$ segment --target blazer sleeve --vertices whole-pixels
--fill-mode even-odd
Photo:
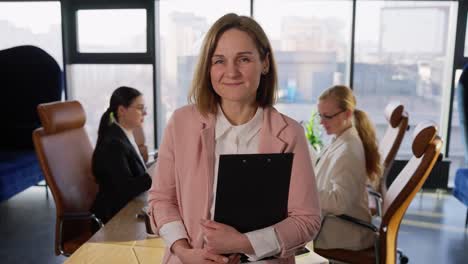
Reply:
[[[99,164],[100,170],[106,172],[102,174],[111,176],[111,179],[99,179],[103,184],[119,193],[118,200],[119,198],[118,204],[125,204],[134,197],[150,188],[151,182],[150,176],[145,172],[141,175],[135,175],[131,172],[129,161],[126,150],[122,143],[116,140],[112,140],[107,142],[105,146],[103,146],[104,151],[100,154],[103,155],[99,160]]]
[[[320,203],[324,212],[335,214],[343,214],[348,212],[349,208],[353,208],[359,191],[362,190],[362,185],[365,184],[365,169],[363,172],[362,159],[360,159],[349,149],[344,149],[339,152],[337,157],[333,161],[329,163],[329,168],[326,170],[330,178],[329,188],[325,189],[319,190]]]
[[[304,246],[316,236],[320,228],[321,220],[321,212],[318,198],[314,172],[313,171],[307,143],[302,127],[298,125],[294,129],[295,136],[293,141],[288,143],[289,146],[287,150],[294,153],[288,204],[288,217],[284,220],[274,225],[281,251],[279,256],[283,258],[295,255],[296,250]]]
[[[152,177],[153,179],[152,185],[148,193],[149,212],[153,229],[158,232],[163,225],[167,223],[179,220],[182,221],[179,211],[176,187],[175,161],[174,144],[174,117],[171,117],[165,130],[163,137],[163,139],[158,151],[158,157]]]

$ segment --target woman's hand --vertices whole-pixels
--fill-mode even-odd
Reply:
[[[246,236],[230,226],[213,221],[209,220],[201,220],[201,224],[203,231],[203,235],[205,242],[205,247],[210,252],[218,254],[225,254],[238,253],[253,254],[254,252],[249,240]]]
[[[182,239],[175,242],[171,248],[174,254],[180,259],[182,263],[187,264],[203,264],[207,263],[218,264],[235,264],[239,263],[240,257],[234,255],[227,257],[210,252],[206,249],[196,249],[192,248],[186,239]]]

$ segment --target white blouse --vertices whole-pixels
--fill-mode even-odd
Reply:
[[[137,144],[136,143],[134,136],[132,132],[127,130],[123,127],[117,122],[115,122],[122,130],[127,137],[131,144],[134,148],[143,166],[146,168],[146,165],[140,152]]]

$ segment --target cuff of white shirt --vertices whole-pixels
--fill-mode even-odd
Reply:
[[[246,254],[249,258],[250,261],[256,261],[266,257],[272,256],[280,252],[280,246],[277,238],[276,233],[273,227],[268,227],[266,228],[246,233],[245,234],[249,240],[253,248],[255,253],[254,255]]]
[[[165,243],[168,248],[171,248],[173,243],[178,240],[183,239],[187,239],[188,241],[188,237],[184,224],[180,221],[175,221],[164,224],[159,231],[159,235],[163,238]]]

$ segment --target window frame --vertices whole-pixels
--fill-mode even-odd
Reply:
[[[62,6],[64,41],[66,64],[151,64],[155,64],[155,47],[154,43],[155,38],[154,7],[154,1],[142,0],[134,0],[130,1],[116,0],[113,1],[109,0],[72,0],[68,1],[63,1]],[[128,53],[129,52],[119,53],[83,53],[78,51],[77,43],[78,39],[77,30],[77,11],[82,10],[108,10],[110,9],[145,9],[147,14],[146,21],[146,52]]]

